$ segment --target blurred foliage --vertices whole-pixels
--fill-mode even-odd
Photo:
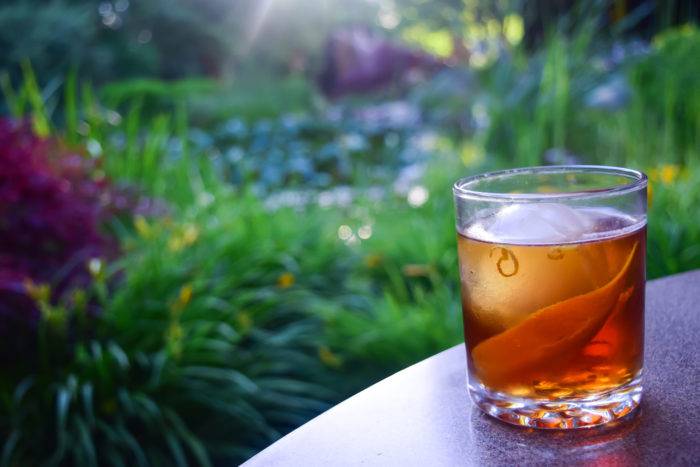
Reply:
[[[310,215],[303,224],[294,221],[296,213],[284,210],[271,215],[253,198],[236,196],[226,187],[207,186],[207,191],[175,218],[168,217],[156,222],[136,219],[136,236],[126,240],[127,254],[117,266],[125,275],[123,283],[105,310],[105,320],[110,324],[110,335],[127,349],[163,356],[171,369],[167,386],[157,404],[170,404],[212,455],[241,459],[275,439],[304,420],[325,409],[337,395],[324,384],[324,367],[316,355],[320,344],[320,322],[314,316],[315,310],[325,307],[326,297],[335,297],[344,291],[352,258],[342,254],[341,247],[320,217]]]
[[[194,98],[221,91],[220,87],[216,81],[207,79],[192,79],[173,81],[165,81],[153,79],[134,79],[130,80],[122,80],[107,84],[100,89],[100,95],[105,106],[114,109],[122,108],[126,105],[138,101],[144,107],[144,111],[150,111],[157,113],[173,109],[178,102],[182,102],[188,98]]]
[[[695,26],[689,25],[681,28],[667,31],[655,38],[650,54],[642,59],[632,70],[631,79],[639,96],[640,103],[647,118],[651,120],[650,125],[656,125],[666,142],[666,160],[689,161],[688,151],[696,151],[700,143],[700,86],[697,79],[700,73],[700,30]],[[677,144],[668,146],[672,141]],[[672,153],[678,154],[673,158]]]
[[[356,0],[350,8],[341,0],[152,0],[147,2],[123,0],[7,0],[0,5],[0,49],[8,52],[0,56],[0,69],[9,70],[15,82],[19,79],[19,63],[30,59],[42,80],[64,75],[72,68],[79,69],[82,77],[101,83],[126,78],[148,78],[171,79],[198,76],[212,77],[250,75],[259,78],[273,73],[277,75],[300,73],[311,76],[319,69],[327,37],[337,29],[360,26],[381,31],[386,35],[405,39],[439,55],[452,56],[459,62],[478,65],[496,53],[499,41],[517,44],[523,41],[533,50],[551,31],[572,32],[578,22],[593,16],[610,31],[641,31],[648,35],[675,24],[697,19],[700,12],[692,2],[677,0],[662,2],[651,0],[598,0],[591,2],[500,0],[487,2],[471,0]]]
[[[8,370],[16,363],[33,364],[37,351],[36,346],[25,344],[35,340],[41,318],[52,319],[46,308],[65,302],[80,308],[84,315],[93,310],[80,290],[92,281],[88,265],[114,256],[118,253],[118,242],[109,233],[109,226],[115,218],[129,214],[136,201],[117,190],[95,170],[95,166],[78,152],[67,150],[59,141],[39,138],[33,134],[30,123],[0,117],[0,215],[2,219],[0,223],[0,360]],[[24,356],[19,362],[15,361],[18,354]]]
[[[389,124],[384,125],[368,124],[350,116],[332,121],[316,117],[287,115],[277,120],[261,119],[250,125],[240,119],[229,120],[208,134],[197,132],[191,135],[195,146],[202,150],[213,149],[217,152],[216,164],[225,179],[237,185],[249,183],[258,194],[270,193],[285,188],[325,189],[336,185],[345,184],[368,187],[389,181],[398,168],[423,160],[428,156],[416,146],[410,136],[415,132],[415,128]]]
[[[31,463],[94,464],[103,452],[114,465],[175,463],[208,465],[212,456],[241,460],[297,425],[380,376],[375,366],[366,367],[366,373],[353,371],[346,381],[338,375],[362,348],[339,351],[331,338],[325,339],[325,322],[336,323],[341,310],[386,315],[385,324],[396,308],[375,311],[368,300],[370,284],[357,273],[362,269],[361,255],[337,239],[338,212],[325,209],[307,211],[304,223],[297,222],[298,213],[290,208],[268,212],[256,198],[238,194],[206,169],[207,160],[188,158],[186,146],[170,147],[172,140],[187,141],[187,136],[164,116],[144,121],[136,109],[118,122],[92,98],[89,91],[64,90],[66,95],[81,95],[68,100],[65,122],[77,118],[64,137],[87,142],[87,150],[111,180],[133,183],[146,193],[168,200],[171,207],[155,220],[138,216],[120,220],[118,229],[125,255],[110,266],[100,262],[91,267],[94,290],[86,287],[81,304],[96,298],[97,320],[84,323],[77,301],[55,306],[43,300],[39,334],[22,342],[30,348],[38,344],[38,366],[2,375],[3,464]],[[13,92],[39,104],[31,108],[34,120],[49,121],[49,114],[32,82]],[[401,364],[442,348],[444,342],[431,330],[424,343],[404,355]],[[412,326],[419,332],[429,319],[441,321],[440,315],[430,311]],[[363,328],[337,332],[349,337]],[[78,328],[64,326],[70,322],[82,323]]]
[[[700,154],[696,152],[692,154],[693,162],[684,167],[665,163],[650,170],[651,188],[651,203],[649,216],[648,239],[647,274],[650,279],[689,270],[700,268],[700,230],[697,223],[700,213],[700,169],[698,165]]]
[[[227,59],[226,20],[229,16],[228,2],[220,1],[194,2],[190,0],[135,2],[124,0],[97,2],[85,0],[11,0],[0,5],[0,46],[9,52],[0,58],[0,68],[15,70],[21,60],[30,59],[41,77],[49,77],[65,73],[69,67],[79,67],[84,76],[99,81],[121,77],[146,76],[178,77],[188,74],[219,73]]]
[[[580,23],[594,19],[600,28],[599,38],[604,39],[623,34],[646,37],[650,37],[663,30],[700,19],[700,10],[695,2],[683,0],[599,0],[584,2],[561,0],[501,0],[485,2],[474,0],[446,0],[438,1],[410,0],[379,1],[378,23],[389,30],[395,30],[404,38],[440,55],[460,54],[464,46],[472,55],[470,62],[477,66],[482,60],[478,57],[486,49],[493,47],[492,41],[503,40],[518,45],[522,40],[528,50],[536,50],[544,45],[547,37],[554,31],[574,38]]]
[[[144,115],[152,116],[174,111],[179,107],[187,108],[190,121],[194,124],[206,127],[219,124],[222,120],[235,117],[250,121],[261,118],[279,117],[284,114],[305,111],[314,105],[314,95],[309,82],[300,76],[291,76],[280,80],[242,77],[238,79],[222,80],[200,79],[192,78],[177,80],[136,79],[117,81],[101,87],[99,93],[101,100],[106,107],[117,110],[128,111],[129,107],[136,104],[140,106]]]
[[[0,49],[8,52],[0,57],[0,69],[10,70],[15,79],[18,75],[18,67],[22,60],[30,59],[40,77],[46,78],[64,75],[71,67],[80,69],[82,76],[100,83],[120,78],[151,77],[170,79],[198,75],[219,76],[265,70],[280,73],[304,70],[318,64],[325,38],[334,27],[351,22],[362,23],[370,22],[376,7],[362,1],[352,8],[342,8],[342,0],[318,0],[314,8],[309,8],[306,0],[287,0],[282,2],[243,0],[153,0],[149,1],[109,0],[98,2],[87,0],[10,0],[0,4]]]
[[[90,45],[99,28],[95,20],[96,13],[95,4],[87,2],[49,1],[40,2],[34,1],[17,0],[4,2],[0,6],[0,50],[4,50],[0,58],[0,69],[17,69],[23,60],[31,60],[42,76],[48,78],[64,72],[72,64],[82,61],[86,55],[92,53]]]

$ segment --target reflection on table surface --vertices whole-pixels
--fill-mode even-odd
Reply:
[[[600,465],[635,465],[639,463],[633,448],[636,441],[637,428],[645,421],[644,402],[641,407],[627,417],[601,427],[568,431],[554,430],[542,430],[512,426],[497,420],[476,409],[471,412],[470,434],[474,445],[473,451],[476,455],[478,463],[492,463],[494,451],[513,452],[524,449],[528,450],[530,459],[538,457],[544,462],[564,459],[575,460],[583,464]]]

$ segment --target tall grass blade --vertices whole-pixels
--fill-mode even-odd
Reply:
[[[51,131],[51,127],[49,121],[45,105],[43,100],[41,91],[39,87],[33,70],[28,60],[24,60],[21,64],[25,92],[32,110],[32,122],[34,133],[41,137],[48,137]]]
[[[75,68],[70,71],[67,77],[64,87],[64,103],[65,123],[66,127],[65,132],[68,143],[75,146],[79,141],[78,126],[78,112],[77,89],[77,72]]]
[[[11,115],[15,118],[22,118],[24,111],[23,99],[22,101],[21,96],[16,93],[12,84],[9,74],[3,71],[0,75],[0,88],[2,91],[6,105]]]

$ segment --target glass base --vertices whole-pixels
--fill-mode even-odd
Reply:
[[[638,407],[642,394],[641,378],[638,377],[625,385],[601,394],[578,399],[557,400],[551,401],[527,399],[509,396],[503,393],[491,391],[481,384],[475,385],[469,383],[469,390],[472,400],[482,411],[502,421],[515,425],[544,429],[573,429],[588,428],[605,424],[629,415]]]

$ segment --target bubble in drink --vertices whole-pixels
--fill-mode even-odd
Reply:
[[[611,208],[577,208],[555,203],[510,204],[496,212],[484,213],[462,231],[458,237],[463,310],[470,380],[510,396],[549,400],[595,395],[631,382],[641,370],[643,353],[643,326],[646,228],[644,223]]]

